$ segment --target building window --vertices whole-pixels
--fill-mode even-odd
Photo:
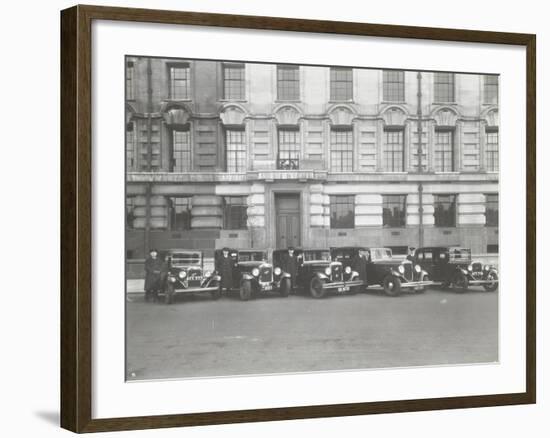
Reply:
[[[353,172],[353,134],[352,129],[348,128],[349,129],[331,129],[330,160],[330,168],[332,172]]]
[[[499,79],[497,75],[484,75],[484,104],[498,104],[498,91],[499,93],[498,79]]]
[[[126,228],[132,229],[134,226],[133,227],[135,216],[134,211],[136,206],[135,201],[135,196],[127,196],[126,199]]]
[[[437,227],[456,227],[456,197],[458,196],[454,195],[434,195],[434,225]]]
[[[487,253],[494,253],[498,254],[499,252],[499,245],[497,244],[488,244],[487,247]]]
[[[136,140],[134,122],[128,122],[126,126],[126,167],[127,171],[133,171],[135,163],[135,138]]]
[[[334,229],[349,228],[355,228],[355,195],[330,195],[330,227]]]
[[[499,221],[499,213],[498,198],[498,194],[485,194],[486,200],[485,210],[486,222],[486,226],[498,227]]]
[[[278,100],[300,100],[299,66],[277,66],[277,96]]]
[[[247,196],[231,196],[229,197],[224,197],[223,203],[224,211],[223,210],[224,218],[224,229],[234,230],[247,229]]]
[[[404,71],[383,70],[383,100],[389,102],[402,102],[405,100],[404,89]]]
[[[191,229],[191,203],[192,197],[169,197],[169,216],[170,222],[169,226],[172,231],[180,231],[187,230]]]
[[[450,172],[454,171],[454,134],[453,130],[435,130],[435,137],[434,160],[434,170],[440,172]]]
[[[226,155],[227,153],[226,168],[226,172],[244,172],[246,169],[246,154],[245,129],[226,129]]]
[[[383,195],[383,226],[390,227],[404,227],[406,224],[406,195]]]
[[[334,67],[330,69],[330,101],[349,101],[353,99],[353,88],[352,69],[348,68],[338,68]]]
[[[384,165],[384,170],[390,172],[402,172],[404,169],[404,133],[403,129],[384,129],[384,149],[383,153]]]
[[[493,171],[495,172],[499,170],[499,134],[498,129],[494,129],[486,128],[486,169],[489,171]]]
[[[170,67],[170,98],[177,100],[185,100],[190,99],[190,68],[188,64],[183,65],[173,66]]]
[[[134,93],[134,62],[132,61],[127,61],[126,66],[126,99],[128,100],[132,100],[135,98]]]
[[[190,130],[173,130],[172,143],[172,172],[186,172],[192,170],[191,159],[191,151]]]
[[[245,100],[245,64],[223,64],[223,98],[229,100]]]
[[[455,77],[454,73],[434,73],[434,98],[436,102],[455,102]]]
[[[299,169],[300,147],[300,133],[299,129],[294,129],[282,128],[278,130],[279,146],[277,165],[277,169],[292,170]]]

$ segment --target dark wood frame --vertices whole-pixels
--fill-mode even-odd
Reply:
[[[264,421],[372,414],[536,403],[536,133],[536,35],[525,34],[373,24],[218,14],[88,6],[76,6],[61,12],[61,427],[77,432],[89,432]],[[109,20],[308,32],[498,44],[518,45],[526,47],[526,117],[527,172],[526,311],[526,392],[519,393],[325,405],[152,416],[92,419],[92,330],[91,253],[92,242],[91,227],[92,164],[91,147],[91,20]]]

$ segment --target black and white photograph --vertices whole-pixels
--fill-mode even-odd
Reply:
[[[498,362],[499,212],[499,75],[440,71],[416,71],[346,66],[275,64],[245,61],[125,56],[126,219],[126,380],[138,380],[253,375]]]

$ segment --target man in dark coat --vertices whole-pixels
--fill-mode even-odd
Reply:
[[[233,285],[234,260],[230,256],[230,252],[228,248],[223,248],[221,256],[219,262],[219,271],[221,278],[221,285],[222,291],[224,290],[228,291],[232,289]]]
[[[406,258],[408,260],[412,262],[415,262],[415,249],[414,247],[410,247],[409,249],[409,253]]]
[[[282,270],[287,273],[291,275],[291,286],[293,290],[295,288],[295,284],[298,266],[298,261],[295,255],[295,251],[293,247],[288,247],[287,251],[282,258],[281,263],[282,261]]]
[[[359,250],[352,261],[351,268],[359,274],[359,279],[363,281],[365,288],[367,285],[367,266],[368,262],[367,257],[367,252]]]
[[[148,301],[152,297],[155,301],[161,286],[161,274],[163,269],[164,261],[160,259],[158,255],[158,251],[155,249],[151,249],[148,257],[145,262],[145,282],[144,286],[145,292],[145,300]]]

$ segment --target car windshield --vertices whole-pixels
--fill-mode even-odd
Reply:
[[[318,261],[320,260],[325,261],[329,261],[331,260],[330,256],[330,252],[327,250],[308,250],[303,252],[303,260],[306,261]]]
[[[462,248],[450,248],[449,251],[449,259],[450,261],[461,262],[469,262],[471,259],[471,251],[470,249]]]
[[[372,261],[381,260],[387,260],[392,259],[392,253],[391,249],[387,248],[372,248],[370,251],[371,255],[371,259]]]
[[[267,260],[266,253],[262,251],[250,251],[242,252],[243,251],[239,252],[238,257],[239,262],[261,261],[263,261]]]
[[[352,251],[340,250],[338,250],[333,252],[333,259],[339,261],[346,260],[350,260],[354,257]]]
[[[172,265],[200,265],[201,261],[201,253],[196,252],[182,253],[173,253],[169,254],[172,261]]]

